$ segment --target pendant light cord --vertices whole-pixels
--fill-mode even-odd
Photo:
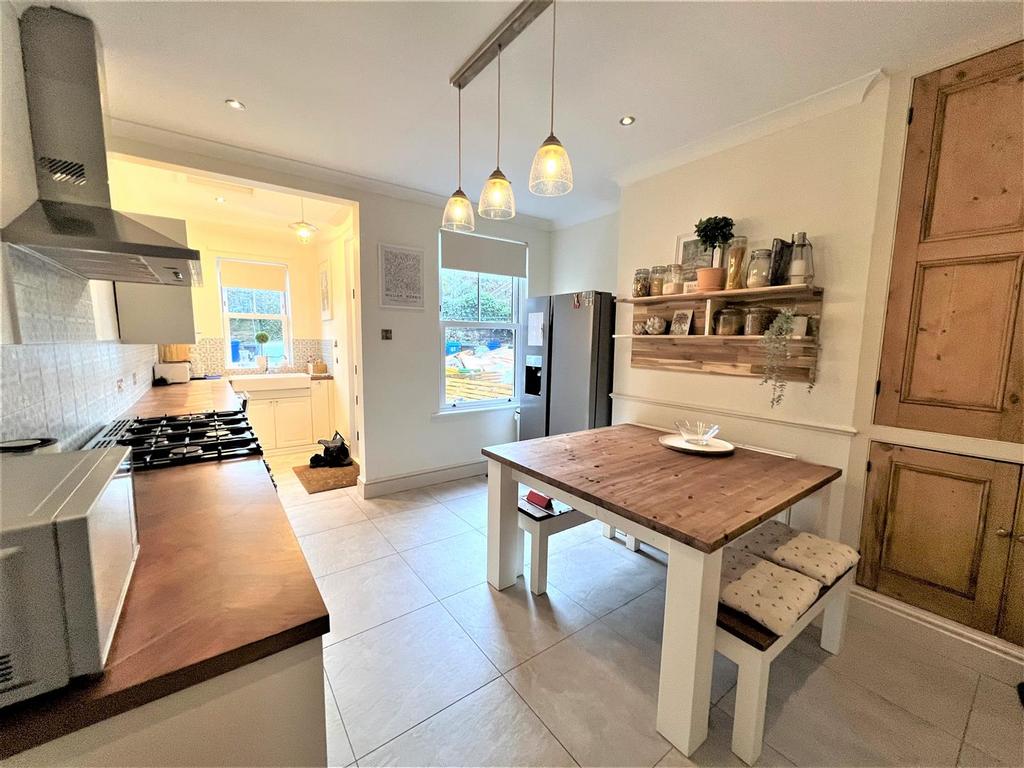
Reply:
[[[460,85],[458,89],[458,189],[461,189],[461,175],[462,171],[461,152],[461,93],[462,89]]]
[[[497,59],[497,137],[496,160],[496,168],[500,168],[500,144],[501,122],[501,54],[502,48],[499,44]]]
[[[552,5],[552,48],[551,71],[551,94],[550,117],[550,134],[554,135],[553,127],[554,117],[555,95],[555,48],[556,30],[557,8],[557,0],[553,0]]]

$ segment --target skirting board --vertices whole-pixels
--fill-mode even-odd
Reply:
[[[482,459],[474,462],[375,480],[367,482],[361,476],[358,481],[358,488],[363,498],[372,498],[440,483],[485,474],[487,463]]]
[[[860,586],[855,586],[850,594],[849,614],[897,637],[916,643],[981,673],[1011,685],[1024,681],[1024,649],[1001,639],[956,623]]]

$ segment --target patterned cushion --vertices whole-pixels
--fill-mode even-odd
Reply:
[[[726,546],[723,551],[721,578],[720,602],[750,617],[777,635],[785,634],[797,620],[815,601],[822,586],[817,581],[731,546]]]
[[[859,561],[859,553],[847,545],[804,532],[800,532],[778,521],[769,520],[735,542],[735,546],[781,566],[792,569],[812,578],[825,585],[831,585]]]

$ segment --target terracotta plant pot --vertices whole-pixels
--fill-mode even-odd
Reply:
[[[699,292],[703,292],[723,290],[725,285],[726,271],[724,268],[701,268],[696,270],[697,283]]]

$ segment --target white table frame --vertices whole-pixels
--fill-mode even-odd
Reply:
[[[496,460],[488,458],[487,580],[498,591],[513,586],[523,571],[523,534],[519,527],[518,486],[519,482],[573,507],[584,514],[667,553],[668,565],[657,718],[657,730],[686,756],[692,755],[707,738],[722,556],[722,549],[706,553],[632,521]],[[807,498],[818,504],[820,535],[838,540],[842,510],[829,505],[830,486],[826,485]]]

